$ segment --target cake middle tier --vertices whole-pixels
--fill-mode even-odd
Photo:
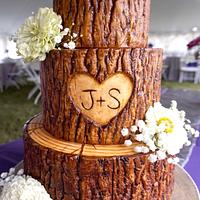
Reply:
[[[62,139],[73,142],[89,144],[120,144],[124,143],[124,139],[121,135],[122,128],[129,128],[134,124],[137,119],[144,119],[145,113],[152,104],[160,100],[160,86],[162,58],[162,49],[121,49],[94,49],[56,50],[51,51],[47,56],[46,60],[42,63],[41,74],[41,78],[43,102],[43,124],[45,129],[52,134],[55,138]]]

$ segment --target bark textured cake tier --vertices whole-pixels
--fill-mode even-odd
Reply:
[[[54,0],[54,10],[62,16],[64,28],[73,24],[72,30],[82,36],[77,42],[77,48],[73,50],[65,49],[51,51],[47,56],[41,67],[42,113],[31,120],[26,124],[24,133],[25,149],[24,167],[26,173],[39,180],[45,187],[54,200],[170,200],[173,184],[173,165],[164,160],[151,163],[148,158],[149,154],[142,154],[134,151],[134,146],[142,146],[143,144],[136,141],[130,146],[123,145],[125,140],[121,133],[122,128],[130,128],[138,120],[143,119],[149,107],[160,100],[160,91],[162,56],[162,50],[146,48],[148,35],[150,0]]]
[[[54,9],[58,14],[62,16],[63,22],[64,27],[71,27],[73,23],[72,31],[79,33],[79,35],[83,35],[82,39],[79,40],[76,45],[78,47],[100,47],[98,48],[107,47],[146,47],[148,38],[149,23],[150,9],[150,0],[117,0],[119,1],[113,0],[102,1],[98,0],[55,0],[54,3]]]

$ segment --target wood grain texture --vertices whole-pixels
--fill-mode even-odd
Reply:
[[[120,132],[122,128],[129,127],[134,124],[136,119],[143,119],[146,111],[152,104],[160,99],[160,84],[161,76],[162,54],[162,50],[158,49],[78,49],[74,50],[64,50],[60,51],[56,50],[50,52],[47,56],[46,60],[42,63],[41,74],[41,81],[43,104],[43,120],[44,128],[56,138],[74,142],[92,144],[120,144],[124,143],[124,138],[122,137]],[[68,88],[70,78],[75,74],[80,73],[88,73],[99,82],[103,81],[108,77],[117,72],[123,72],[129,75],[133,81],[134,85],[133,91],[129,101],[125,108],[105,126],[98,126],[90,120],[89,120],[74,107],[67,90]]]
[[[40,145],[31,139],[28,124],[25,129],[25,133],[24,137],[25,143],[25,152],[24,165],[25,173],[40,181],[45,187],[48,192],[51,196],[53,200],[132,200],[170,200],[173,184],[173,173],[174,165],[168,164],[166,160],[160,161],[153,164],[148,161],[148,155],[141,155],[141,154],[130,156],[123,156],[106,158],[86,157],[80,154],[78,155],[67,154],[50,149]]]
[[[127,146],[123,144],[115,145],[99,145],[83,144],[71,142],[69,142],[61,140],[55,138],[43,128],[43,125],[41,119],[41,115],[38,115],[33,118],[25,125],[26,129],[26,130],[29,134],[30,138],[40,145],[46,147],[55,151],[61,152],[67,154],[75,155],[80,154],[83,156],[94,157],[102,157],[125,156],[131,156],[138,153],[134,151],[135,147],[141,146],[145,146],[144,145],[143,143],[136,142],[131,145],[132,146]]]
[[[150,0],[84,0],[54,0],[54,11],[62,17],[64,27],[71,27],[72,23],[76,24],[72,27],[72,31],[76,33],[80,36],[82,33],[83,37],[77,42],[77,47],[133,47],[131,48],[140,47],[146,47],[147,45],[149,25],[150,5]]]

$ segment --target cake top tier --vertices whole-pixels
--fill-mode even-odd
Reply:
[[[64,28],[72,28],[72,31],[82,36],[77,42],[76,47],[85,48],[101,48],[106,47],[110,48],[121,47],[129,47],[133,48],[138,47],[142,48],[147,46],[148,34],[149,26],[150,4],[150,0],[54,0],[54,11],[62,17]],[[64,37],[64,42],[66,39]]]

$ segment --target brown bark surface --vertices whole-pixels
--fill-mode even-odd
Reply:
[[[25,129],[25,152],[24,165],[25,173],[37,179],[43,184],[53,200],[170,200],[170,198],[173,186],[173,173],[174,165],[168,164],[166,160],[160,161],[153,164],[148,161],[148,155],[139,155],[104,158],[87,157],[79,155],[66,154],[40,145],[30,137],[31,133],[27,125]]]
[[[152,103],[160,100],[160,87],[162,56],[162,51],[159,49],[77,49],[75,50],[65,50],[59,51],[55,50],[49,53],[45,61],[43,62],[41,72],[41,77],[43,104],[43,120],[44,128],[56,138],[74,142],[92,144],[121,144],[125,141],[120,132],[122,128],[129,127],[134,124],[136,119],[143,119],[146,111]],[[109,77],[118,72],[122,72],[127,74],[133,82],[133,92],[128,102],[122,111],[106,125],[100,126],[88,118],[75,108],[73,102],[68,93],[69,80],[77,73],[87,73],[101,83]]]
[[[77,41],[77,47],[130,47],[134,48],[145,47],[147,46],[148,33],[149,27],[150,4],[150,0],[84,0],[54,0],[54,11],[62,17],[63,21],[63,26],[70,28],[73,22],[72,32],[78,33],[79,36],[82,35],[84,36]]]

